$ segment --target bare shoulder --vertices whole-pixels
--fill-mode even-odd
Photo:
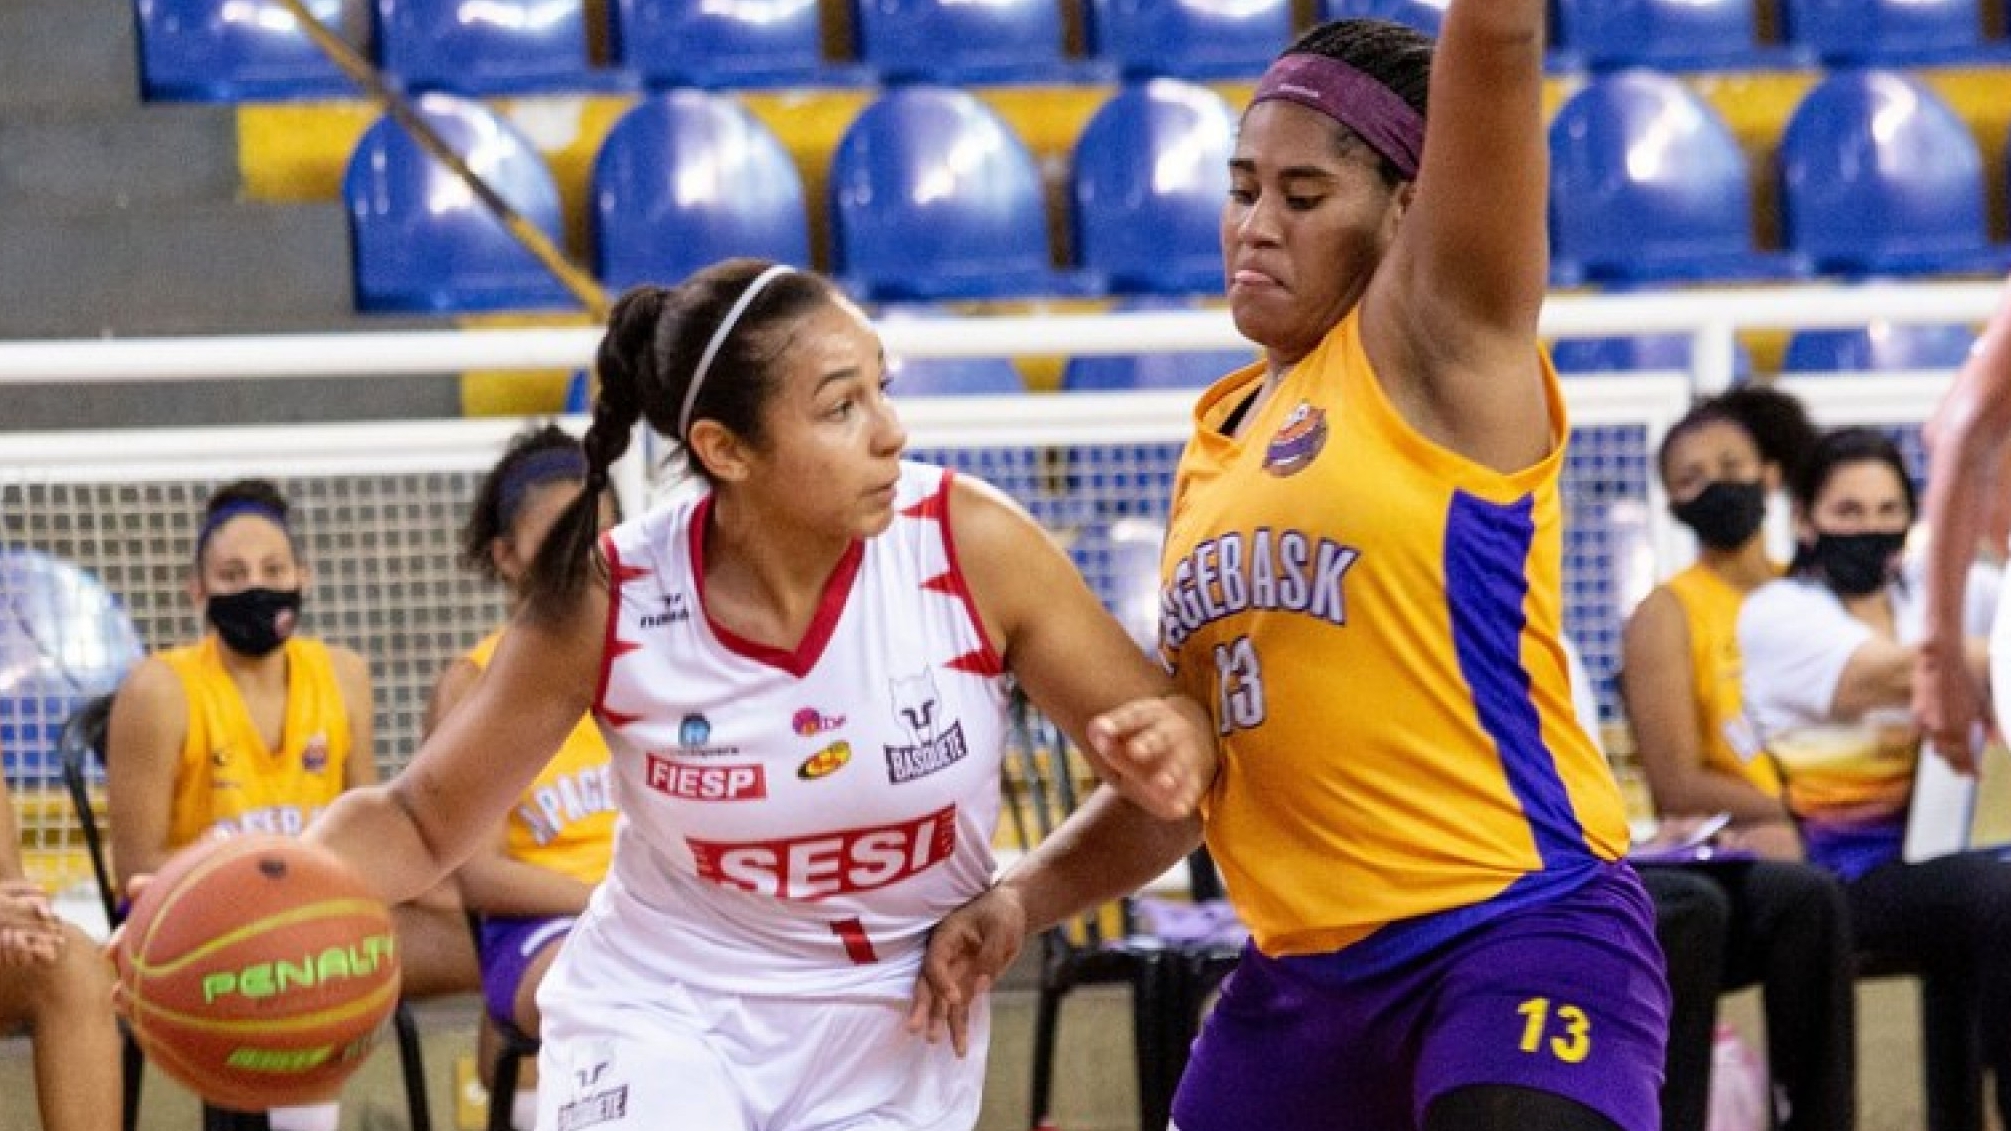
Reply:
[[[370,668],[368,660],[355,650],[345,646],[330,644],[328,650],[332,665],[338,677],[344,681],[359,680],[367,681],[370,677]]]
[[[1646,641],[1660,641],[1687,635],[1686,615],[1680,602],[1666,586],[1659,586],[1641,600],[1624,625],[1624,638],[1630,643],[1638,637]]]
[[[165,660],[156,655],[146,657],[131,669],[119,686],[114,702],[114,710],[157,720],[170,714],[186,712],[186,700],[179,677]]]

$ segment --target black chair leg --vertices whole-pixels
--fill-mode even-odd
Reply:
[[[121,1054],[122,1088],[122,1124],[124,1131],[136,1131],[145,1063],[143,1053],[133,1036],[122,1029]]]
[[[1981,1056],[1976,999],[1963,979],[1930,973],[1921,975],[1921,1024],[1928,1131],[1981,1131],[1984,1124]]]
[[[202,1110],[204,1131],[270,1131],[269,1119],[264,1112],[244,1112],[221,1108],[205,1104]]]
[[[1138,1075],[1140,1124],[1145,1131],[1165,1131],[1169,1123],[1173,1090],[1177,1085],[1177,1075],[1171,1074],[1170,1065],[1174,1058],[1170,1048],[1174,1038],[1169,1011],[1181,1008],[1185,996],[1184,983],[1176,963],[1163,954],[1148,956],[1138,965],[1133,989],[1134,1041]]]
[[[492,1083],[489,1094],[487,1131],[512,1131],[514,1103],[519,1084],[520,1066],[520,1054],[506,1043],[494,1065]]]
[[[1028,1110],[1029,1126],[1037,1130],[1051,1114],[1050,1108],[1060,1003],[1064,992],[1061,988],[1044,985],[1040,988],[1037,1000],[1032,1052],[1030,1104]]]
[[[431,1131],[430,1109],[421,1042],[416,1024],[406,1003],[401,1000],[394,1011],[394,1025],[408,1107],[410,1131]]]

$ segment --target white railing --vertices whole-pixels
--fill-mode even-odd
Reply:
[[[246,378],[271,379],[341,376],[399,376],[467,370],[542,370],[580,368],[589,365],[600,330],[579,327],[560,329],[499,329],[0,343],[0,385]],[[1560,295],[1546,305],[1541,330],[1549,337],[1589,337],[1644,333],[1689,333],[1694,339],[1692,382],[1697,391],[1721,390],[1732,382],[1735,333],[1751,329],[1848,327],[1873,323],[1958,323],[1983,321],[1999,302],[2001,284],[1986,282],[1722,289],[1615,295]],[[1105,314],[1030,314],[960,318],[905,318],[885,321],[878,326],[890,352],[913,357],[976,357],[1030,354],[1090,355],[1247,347],[1224,311]]]

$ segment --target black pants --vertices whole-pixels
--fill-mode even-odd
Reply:
[[[1845,1131],[1854,1126],[1855,1075],[1854,993],[1850,921],[1844,887],[1829,873],[1810,866],[1764,862],[1714,865],[1644,867],[1639,870],[1657,908],[1657,936],[1665,951],[1672,1002],[1663,1102],[1663,1131],[1703,1131],[1707,1118],[1713,1036],[1719,993],[1756,984],[1762,987],[1769,1071],[1789,1106],[1784,1131]]]
[[[1993,1074],[1999,1119],[2011,1124],[2011,867],[2002,851],[1981,851],[1948,856],[1912,865],[1896,862],[1884,865],[1845,885],[1858,945],[1868,951],[1899,956],[1938,976],[1973,987],[1982,1062]]]

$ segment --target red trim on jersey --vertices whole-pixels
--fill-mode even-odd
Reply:
[[[751,660],[782,670],[798,678],[806,676],[816,665],[834,635],[864,558],[864,543],[855,539],[844,552],[825,584],[816,612],[802,639],[793,650],[746,639],[718,623],[707,608],[704,557],[704,530],[714,497],[708,494],[695,505],[687,538],[695,589],[700,610],[715,637],[729,650]]]
[[[611,677],[611,670],[616,658],[640,647],[638,643],[622,640],[618,635],[620,610],[622,606],[622,588],[625,583],[647,576],[648,570],[623,565],[610,532],[600,535],[600,547],[609,572],[609,602],[604,630],[604,642],[594,699],[594,711],[616,726],[628,721],[633,721],[636,716],[621,715],[606,708],[605,697]]]
[[[950,662],[950,667],[982,676],[1004,675],[1006,665],[987,634],[978,606],[960,567],[949,515],[949,496],[955,472],[944,468],[938,491],[922,504],[912,509],[918,517],[932,518],[938,523],[949,572],[927,581],[927,587],[953,595],[962,602],[973,630],[981,647]]]

